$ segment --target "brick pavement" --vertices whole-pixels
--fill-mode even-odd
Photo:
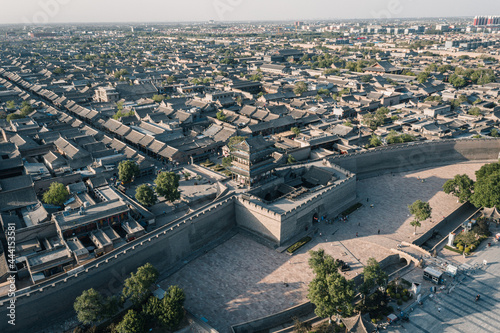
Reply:
[[[410,226],[407,206],[418,199],[429,202],[433,209],[432,220],[436,221],[454,211],[459,205],[454,197],[445,194],[441,189],[445,181],[457,174],[465,173],[472,177],[484,162],[470,162],[393,175],[389,174],[375,178],[358,181],[358,197],[364,206],[350,216],[348,222],[337,222],[328,225],[320,223],[318,236],[291,257],[284,253],[279,253],[239,234],[213,250],[190,263],[178,272],[160,283],[165,290],[170,284],[176,284],[185,289],[187,295],[186,307],[198,316],[206,318],[211,325],[222,332],[228,332],[231,325],[255,319],[278,312],[307,300],[307,284],[312,280],[312,273],[307,264],[308,250],[324,248],[326,252],[351,264],[354,270],[348,273],[350,278],[359,273],[369,257],[381,260],[391,253],[389,248],[394,248],[402,241],[411,241],[432,227],[431,221],[424,221],[418,230],[417,235],[413,235],[414,228]]]

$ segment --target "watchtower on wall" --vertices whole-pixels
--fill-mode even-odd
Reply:
[[[234,145],[230,154],[232,159],[232,164],[229,168],[233,175],[233,179],[242,184],[249,187],[270,177],[272,171],[275,167],[274,159],[271,156],[274,151],[273,146],[273,142],[268,142],[261,136],[248,138],[239,143]]]

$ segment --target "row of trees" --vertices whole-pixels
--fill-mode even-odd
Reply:
[[[157,199],[157,195],[165,198],[166,201],[173,202],[180,198],[180,192],[178,191],[180,176],[172,172],[160,172],[154,182],[156,186],[152,188],[146,184],[143,184],[137,187],[135,197],[140,203],[146,206],[150,206],[156,203]]]
[[[375,130],[380,126],[384,124],[386,120],[389,109],[386,107],[381,107],[376,110],[375,113],[368,113],[363,116],[363,118],[362,123],[367,126],[371,128],[369,129]]]
[[[310,257],[308,262],[315,275],[309,285],[308,298],[316,307],[315,312],[319,317],[331,319],[333,315],[351,316],[354,310],[353,302],[356,291],[353,280],[346,280],[344,276],[339,273],[339,263],[331,256],[325,253],[322,248],[317,251],[309,251]],[[364,268],[363,273],[363,283],[357,290],[366,298],[375,287],[382,287],[386,285],[388,276],[381,268],[378,262],[373,258],[369,258],[367,264]]]
[[[19,111],[18,113],[12,113],[6,116],[6,120],[9,122],[12,120],[17,119],[21,119],[26,117],[31,113],[34,111],[34,110],[30,103],[26,101],[23,101],[20,106]],[[16,104],[13,100],[9,100],[11,101],[6,102],[6,105],[7,109],[11,110],[16,109]]]
[[[180,177],[172,172],[160,172],[154,182],[156,186],[155,185],[154,189],[147,185],[143,184],[137,187],[135,197],[140,203],[146,206],[150,206],[156,203],[157,199],[157,195],[164,197],[167,201],[172,202],[180,198],[180,193],[178,190]],[[134,180],[139,174],[140,169],[136,162],[131,160],[126,160],[119,163],[118,170],[118,176],[120,181],[125,184]]]
[[[137,269],[136,273],[131,273],[130,277],[125,280],[123,289],[120,296],[113,296],[105,297],[93,288],[86,290],[79,296],[75,299],[74,306],[78,320],[85,325],[92,325],[97,323],[102,320],[109,319],[116,315],[128,300],[132,303],[132,307],[114,329],[119,333],[133,333],[144,332],[146,327],[147,322],[151,326],[160,326],[172,330],[176,329],[182,321],[184,317],[184,311],[183,306],[185,299],[185,295],[182,289],[177,286],[170,286],[162,300],[152,295],[151,288],[158,278],[159,274],[158,270],[151,264],[147,263]]]
[[[476,171],[476,179],[475,183],[467,174],[457,175],[452,179],[448,180],[443,186],[444,193],[455,195],[461,203],[469,201],[477,207],[486,207],[490,208],[495,207],[500,208],[500,191],[498,190],[500,187],[500,163],[496,163],[486,164]]]

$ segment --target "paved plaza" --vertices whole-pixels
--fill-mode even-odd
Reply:
[[[467,174],[475,179],[474,174],[485,162],[469,162],[398,174],[390,174],[364,180],[358,181],[358,199],[364,206],[351,215],[347,222],[335,222],[331,224],[320,223],[319,230],[314,239],[292,256],[277,252],[245,236],[238,234],[213,250],[194,260],[172,276],[159,283],[165,289],[172,284],[176,284],[185,289],[187,298],[185,305],[191,312],[207,320],[210,325],[222,332],[229,332],[232,325],[266,316],[307,301],[307,285],[312,279],[312,273],[307,264],[308,256],[307,251],[323,248],[325,252],[350,264],[353,270],[348,273],[348,278],[360,273],[368,258],[373,257],[380,261],[391,254],[390,249],[395,247],[402,241],[411,241],[431,228],[433,224],[459,207],[457,199],[440,191],[444,182],[457,174]],[[414,228],[409,225],[411,219],[406,206],[418,199],[429,202],[433,210],[431,220],[422,222],[422,227],[417,230],[417,235],[413,235]],[[485,302],[477,305],[473,304],[460,311],[454,310],[457,314],[464,315],[487,305],[488,297],[485,297]],[[475,292],[466,289],[461,295]],[[476,281],[473,288],[482,285]],[[463,317],[456,320],[464,323]],[[468,304],[467,298],[463,301]]]
[[[483,332],[494,333],[499,331],[498,324],[500,320],[500,305],[498,301],[500,297],[500,287],[498,283],[500,276],[500,264],[498,260],[500,253],[500,245],[496,243],[489,249],[484,242],[475,256],[467,262],[468,266],[473,267],[475,263],[479,264],[480,268],[470,272],[463,281],[461,276],[456,279],[462,281],[454,288],[450,292],[442,291],[426,299],[422,306],[415,306],[410,314],[410,321],[402,324],[395,324],[388,327],[388,332],[421,332],[428,333],[441,332],[478,333]],[[480,300],[475,303],[475,296],[480,294]],[[483,260],[487,260],[487,266],[482,266]]]

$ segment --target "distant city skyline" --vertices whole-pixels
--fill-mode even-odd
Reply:
[[[444,0],[440,1],[430,0],[352,0],[348,2],[333,0],[294,1],[286,0],[201,0],[181,1],[167,0],[25,0],[18,2],[11,1],[4,3],[0,16],[0,24],[20,23],[25,24],[56,23],[129,22],[175,22],[198,21],[256,21],[287,20],[344,19],[410,18],[415,17],[452,17],[500,14],[500,0],[469,1],[461,0]]]

